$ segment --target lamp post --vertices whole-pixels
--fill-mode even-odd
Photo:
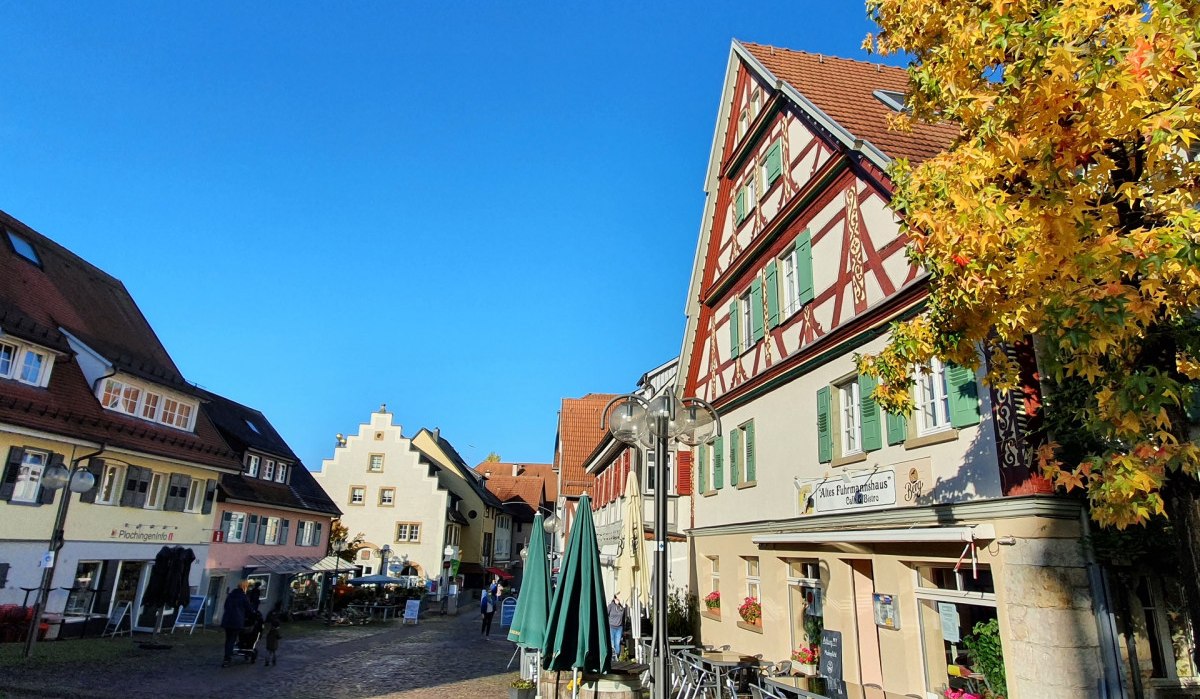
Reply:
[[[602,413],[602,421],[607,415],[606,426],[616,440],[634,446],[644,443],[655,447],[654,502],[654,583],[652,591],[654,639],[651,664],[652,699],[667,699],[669,692],[667,614],[668,585],[667,580],[668,555],[666,526],[668,477],[667,473],[668,453],[671,443],[677,441],[694,447],[721,433],[720,420],[715,410],[705,401],[692,397],[680,399],[669,389],[648,401],[634,394],[619,396],[610,401]]]
[[[56,491],[65,488],[61,496],[47,553],[43,563],[43,573],[38,596],[35,601],[23,655],[26,659],[31,656],[33,645],[36,640],[41,615],[45,608],[51,585],[58,555],[65,542],[64,525],[72,493],[85,493],[95,486],[95,477],[80,463],[104,452],[102,447],[99,451],[81,456],[73,461],[70,471],[60,463],[53,464],[46,468],[41,477],[41,487]]]
[[[340,571],[340,566],[341,554],[345,548],[345,539],[336,539],[331,542],[335,560],[335,567],[334,576],[330,584],[329,603],[329,615],[333,615],[337,583]]]

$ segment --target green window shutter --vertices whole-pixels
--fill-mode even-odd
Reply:
[[[891,445],[902,444],[907,439],[907,421],[905,416],[889,411],[885,413],[886,417],[887,444]]]
[[[741,341],[740,336],[740,329],[739,304],[737,300],[731,301],[729,314],[730,322],[730,336],[731,358],[737,356],[741,350],[740,345]]]
[[[831,414],[831,387],[825,386],[817,391],[817,418],[819,463],[827,463],[832,461],[833,455]]]
[[[709,464],[707,459],[708,453],[708,448],[706,444],[701,444],[698,448],[698,462],[699,469],[698,480],[699,494],[707,493]]]
[[[756,482],[756,476],[755,444],[754,435],[754,423],[752,421],[746,425],[745,431],[746,449],[745,447],[746,467],[746,482]]]
[[[769,186],[782,174],[782,143],[776,142],[768,151],[766,159],[766,164],[767,186]]]
[[[723,450],[724,442],[723,437],[719,436],[715,439],[714,448],[714,469],[713,486],[714,490],[723,488]]]
[[[762,284],[760,279],[756,277],[753,281],[751,287],[751,324],[753,340],[755,342],[762,340],[765,336],[764,325],[764,319],[762,311]]]
[[[771,260],[766,267],[766,273],[767,317],[767,323],[768,327],[773,328],[778,326],[780,322],[779,303],[779,294],[777,264],[776,260]]]
[[[860,375],[858,379],[860,391],[861,407],[862,439],[863,451],[868,452],[880,449],[882,445],[880,417],[880,409],[872,395],[878,382],[874,378],[866,375]]]
[[[729,470],[729,482],[731,486],[736,486],[740,481],[742,462],[742,455],[740,449],[740,429],[735,429],[730,433]]]
[[[971,369],[948,363],[945,368],[947,382],[950,416],[952,426],[958,428],[974,425],[980,423],[980,416],[978,398],[978,390],[974,373]]]
[[[735,220],[738,224],[746,218],[745,188],[739,188],[737,194],[735,201]]]
[[[813,277],[813,271],[812,250],[810,233],[806,230],[799,235],[795,247],[797,283],[799,294],[799,300],[801,304],[807,303],[815,299],[815,293]]]

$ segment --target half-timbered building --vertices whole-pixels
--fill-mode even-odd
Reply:
[[[706,180],[706,197],[691,285],[677,390],[709,401],[721,414],[722,435],[695,449],[696,480],[693,585],[701,600],[703,642],[782,661],[802,647],[824,645],[830,663],[811,684],[833,691],[838,679],[870,696],[941,697],[943,690],[980,682],[955,669],[968,664],[964,642],[995,624],[1003,644],[1009,698],[1089,696],[1104,683],[1111,635],[1104,616],[1093,613],[1093,600],[1103,605],[1098,576],[1079,543],[1085,521],[1078,503],[1055,497],[1030,467],[1029,421],[1036,419],[1036,389],[1030,372],[1026,395],[995,394],[981,380],[984,371],[934,362],[918,371],[913,414],[886,415],[873,400],[874,381],[856,371],[856,355],[882,349],[891,323],[922,311],[926,274],[910,262],[891,202],[888,166],[898,157],[917,162],[950,145],[957,132],[953,126],[917,123],[910,132],[889,131],[889,117],[903,109],[908,74],[898,68],[734,41],[731,49]],[[1038,669],[1045,658],[1054,658],[1053,676]]]

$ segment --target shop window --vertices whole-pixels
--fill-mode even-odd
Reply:
[[[1149,647],[1149,661],[1152,678],[1167,680],[1197,677],[1197,669],[1193,662],[1192,634],[1182,590],[1177,580],[1172,577],[1138,577],[1135,590],[1137,605],[1140,609],[1146,643]],[[1141,664],[1144,669],[1147,663],[1143,660]]]
[[[68,615],[85,616],[91,613],[97,586],[100,578],[101,561],[80,561],[77,566],[74,582],[69,594],[64,612]]]
[[[792,622],[792,648],[810,647],[819,645],[824,625],[823,619],[822,588],[819,562],[815,560],[787,559],[790,611]]]
[[[924,653],[928,691],[962,690],[981,694],[988,682],[982,667],[975,668],[966,649],[972,640],[988,636],[999,637],[994,582],[991,570],[985,566],[957,568],[953,566],[916,566],[918,585],[916,594]]]

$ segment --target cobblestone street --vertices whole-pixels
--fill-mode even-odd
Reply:
[[[504,638],[507,632],[494,628],[491,638],[485,641],[479,635],[478,614],[465,613],[455,617],[429,617],[416,626],[401,626],[396,622],[377,625],[312,629],[296,637],[284,637],[277,666],[264,667],[261,654],[256,665],[237,660],[231,668],[219,668],[223,635],[218,631],[207,631],[161,652],[131,648],[130,654],[102,667],[52,667],[42,664],[26,668],[0,667],[0,699],[23,699],[27,697],[82,697],[136,699],[162,699],[166,697],[290,697],[420,699],[431,697],[462,699],[495,699],[506,696],[509,683],[517,674],[517,663],[505,670],[515,646]],[[128,643],[126,638],[102,643]]]

